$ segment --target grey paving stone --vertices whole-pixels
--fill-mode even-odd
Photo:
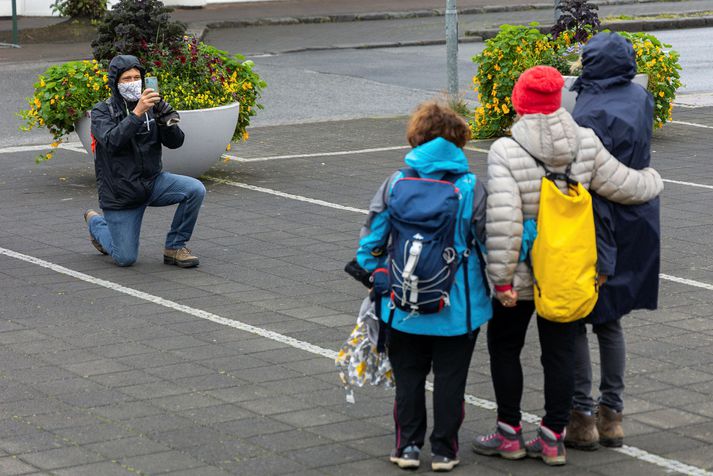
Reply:
[[[95,476],[99,475],[104,476],[126,476],[136,474],[129,469],[121,466],[120,464],[111,462],[100,462],[102,463],[97,463],[79,466],[63,469],[53,471],[53,474],[60,476]]]
[[[248,440],[252,443],[268,450],[282,454],[293,452],[296,450],[301,450],[305,448],[324,445],[330,443],[328,439],[309,433],[300,430],[292,430],[253,437]]]
[[[8,456],[6,457],[0,457],[0,474],[8,476],[20,475],[34,473],[39,469],[20,460],[14,456]]]
[[[673,408],[667,408],[659,410],[655,410],[651,412],[641,413],[631,417],[632,418],[652,426],[666,430],[702,422],[706,420],[703,417]]]
[[[49,470],[72,466],[77,466],[102,461],[103,458],[95,453],[89,452],[77,447],[67,447],[34,453],[26,453],[21,456],[23,460],[32,465],[40,468]]]
[[[346,421],[351,418],[341,413],[335,412],[325,408],[310,408],[312,409],[299,410],[273,415],[272,418],[289,424],[295,427],[302,428],[308,428],[321,425]]]
[[[113,460],[121,457],[145,455],[155,453],[161,453],[169,451],[171,448],[167,445],[156,442],[145,436],[131,436],[133,437],[104,441],[92,444],[88,444],[83,446],[87,451],[91,451]]]
[[[151,474],[155,474],[166,473],[171,471],[191,469],[205,466],[204,463],[183,453],[176,451],[170,451],[168,452],[151,454],[142,456],[125,457],[118,460],[122,465],[133,468],[144,473]]]
[[[264,416],[257,416],[228,422],[224,422],[213,425],[217,430],[224,434],[242,438],[247,438],[258,435],[266,435],[274,433],[282,432],[293,429],[288,425]]]

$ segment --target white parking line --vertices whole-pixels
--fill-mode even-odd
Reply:
[[[713,126],[705,125],[701,124],[682,121],[672,120],[671,123],[676,124],[689,126],[693,127],[702,128],[713,129]]]
[[[388,147],[352,150],[346,151],[325,152],[319,153],[299,154],[272,156],[249,158],[245,158],[224,154],[223,157],[233,161],[244,162],[254,162],[275,160],[301,158],[336,156],[350,155],[355,154],[362,154],[386,151],[409,149],[412,147],[410,146],[395,146],[393,147]]]
[[[235,187],[243,188],[294,200],[310,203],[331,208],[365,214],[369,214],[368,210],[343,205],[298,195],[290,194],[276,190],[263,187],[259,187],[244,183],[231,181],[211,176],[203,176],[204,179]],[[659,274],[660,278],[666,280],[680,283],[709,290],[713,290],[713,285],[711,284],[664,274]]]
[[[0,148],[0,154],[5,153],[15,153],[31,151],[45,151],[51,149],[51,145],[47,144],[48,145],[38,145],[18,146],[14,146],[10,147]],[[81,143],[82,142],[64,142],[59,144],[59,148],[87,154],[86,151]]]
[[[188,306],[116,283],[89,275],[45,260],[0,247],[0,254],[45,268],[67,276],[127,295],[208,321],[254,334],[308,352],[334,360],[338,356],[336,351],[328,349],[275,332],[236,320],[225,318],[216,314]],[[664,458],[635,447],[625,446],[614,450],[632,457],[664,468],[668,470],[691,476],[713,476],[713,474],[702,469],[688,465],[676,460]],[[465,401],[470,405],[489,410],[495,410],[498,406],[493,402],[466,393]],[[522,420],[534,424],[539,424],[541,417],[523,411]],[[427,382],[426,387],[429,391],[434,391],[432,382]]]
[[[709,185],[701,184],[690,182],[681,181],[666,179],[662,179],[663,181],[664,182],[682,185],[700,188],[711,189],[713,189],[713,185]]]

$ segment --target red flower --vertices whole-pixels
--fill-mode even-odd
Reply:
[[[162,66],[162,62],[160,60],[156,60],[153,62],[155,66],[160,68]]]
[[[186,57],[184,55],[180,55],[182,56],[179,56],[179,59],[182,64],[185,64],[186,62]]]

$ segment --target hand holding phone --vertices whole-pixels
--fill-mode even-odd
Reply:
[[[145,86],[148,90],[148,88],[153,89],[154,92],[158,93],[159,91],[158,81],[157,77],[152,76],[149,76],[145,77]]]

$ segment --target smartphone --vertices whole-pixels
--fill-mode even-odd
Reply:
[[[148,76],[146,77],[145,78],[145,87],[148,88],[153,89],[155,93],[156,91],[158,94],[159,90],[158,81],[157,77],[152,76]]]

